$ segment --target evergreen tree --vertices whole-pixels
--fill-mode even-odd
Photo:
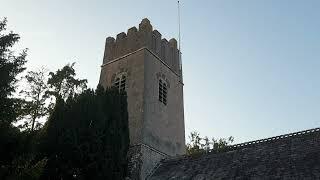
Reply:
[[[85,79],[76,79],[75,77],[76,75],[74,67],[75,63],[71,63],[73,64],[68,64],[63,67],[62,69],[58,69],[55,73],[50,71],[49,75],[48,84],[49,85],[51,89],[48,93],[55,96],[56,98],[59,96],[63,98],[65,101],[69,96],[73,96],[77,93],[80,93],[87,88],[87,84],[86,86],[87,80]]]
[[[18,34],[11,32],[6,33],[6,26],[7,22],[6,18],[0,22],[0,81],[0,125],[3,125],[3,123],[9,124],[15,121],[19,115],[20,111],[21,101],[18,99],[11,97],[15,91],[15,87],[18,80],[17,75],[25,70],[24,64],[26,63],[25,56],[26,58],[26,49],[21,52],[20,55],[15,55],[11,47],[16,44],[20,38]]]
[[[6,18],[0,22],[0,148],[0,179],[116,179],[123,179],[126,175],[127,161],[126,157],[129,146],[129,137],[127,103],[127,98],[125,92],[120,92],[116,89],[109,89],[105,90],[99,85],[96,91],[86,89],[87,80],[75,78],[74,63],[66,66],[54,73],[50,72],[47,86],[43,72],[29,72],[26,78],[30,88],[24,91],[27,96],[26,101],[13,97],[18,79],[18,75],[25,70],[24,66],[26,54],[26,49],[19,55],[14,55],[12,47],[20,38],[16,33],[6,31]],[[41,130],[34,128],[37,118],[44,116],[47,112],[45,105],[47,95],[53,95],[56,99],[54,108],[50,113],[49,119]],[[22,131],[11,124],[18,120],[21,115],[30,116],[32,131]],[[44,94],[48,85],[50,89]]]
[[[20,149],[20,137],[21,137],[19,129],[13,126],[12,123],[16,121],[21,112],[21,100],[13,97],[13,93],[15,92],[16,83],[18,82],[18,75],[25,70],[24,64],[26,63],[25,56],[26,58],[26,50],[23,50],[19,55],[15,55],[12,47],[18,42],[20,38],[18,34],[11,32],[6,31],[7,20],[6,19],[0,20],[0,162],[1,168],[6,167],[17,155]],[[1,180],[1,173],[0,178]]]
[[[45,127],[47,134],[45,141],[44,151],[48,159],[48,161],[43,178],[52,177],[67,179],[69,178],[86,179],[123,179],[126,174],[127,161],[126,156],[129,146],[128,114],[127,109],[126,94],[115,89],[110,89],[104,90],[100,85],[95,92],[91,90],[87,90],[80,94],[73,97],[69,97],[65,103],[62,97],[58,97],[56,105]]]

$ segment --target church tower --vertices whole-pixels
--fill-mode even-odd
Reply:
[[[124,89],[127,93],[129,124],[130,143],[129,158],[129,176],[133,179],[145,179],[159,162],[163,158],[184,154],[185,150],[184,108],[183,103],[183,91],[182,72],[179,60],[179,51],[177,48],[177,42],[174,38],[167,41],[164,37],[162,40],[161,35],[158,31],[153,29],[148,19],[143,19],[139,26],[139,30],[135,27],[128,29],[127,34],[123,32],[117,35],[116,39],[109,37],[106,40],[105,49],[99,83],[105,87],[116,86],[120,91]]]

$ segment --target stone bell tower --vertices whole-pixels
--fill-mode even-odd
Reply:
[[[161,34],[157,30],[153,30],[152,26],[148,19],[143,19],[139,26],[139,30],[135,27],[128,29],[127,34],[123,32],[117,35],[116,39],[109,37],[106,40],[103,62],[101,67],[100,84],[105,87],[115,86],[121,90],[127,91],[128,103],[130,144],[131,144],[129,152],[130,161],[129,166],[129,174],[132,179],[145,179],[151,172],[161,159],[172,156],[184,154],[185,150],[184,108],[183,101],[183,91],[182,72],[179,60],[179,51],[177,48],[177,41],[174,39],[167,40],[161,38]]]

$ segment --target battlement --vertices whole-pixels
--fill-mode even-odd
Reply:
[[[148,48],[151,51],[170,67],[174,71],[178,74],[181,74],[179,63],[179,51],[177,48],[177,41],[173,38],[168,41],[164,38],[162,40],[161,33],[158,31],[153,29],[152,25],[151,25],[149,20],[146,18],[141,21],[139,25],[139,29],[132,27],[127,30],[127,33],[123,32],[120,33],[116,36],[116,40],[112,37],[107,37],[106,40],[104,56],[103,60],[103,64],[108,62],[144,47]]]

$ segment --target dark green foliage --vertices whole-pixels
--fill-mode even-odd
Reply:
[[[21,179],[25,180],[44,179],[122,179],[126,176],[127,161],[126,156],[129,145],[128,117],[126,95],[124,91],[120,93],[115,89],[104,90],[100,85],[96,91],[86,89],[87,80],[75,78],[74,64],[67,65],[55,72],[51,72],[47,83],[42,72],[29,72],[26,77],[28,88],[24,89],[25,99],[14,98],[18,75],[25,70],[24,66],[26,54],[26,49],[19,56],[13,55],[12,46],[20,39],[19,35],[6,31],[6,18],[0,22],[0,179]],[[12,125],[22,117],[31,119],[31,131],[24,131]],[[46,115],[50,113],[49,121],[40,129],[34,128],[37,119]],[[51,104],[54,108],[47,107],[46,100],[50,95],[56,99]]]
[[[7,179],[35,180],[39,179],[42,174],[44,168],[47,162],[47,159],[45,158],[36,162],[33,162],[33,158],[27,157],[22,156],[21,159],[18,159],[12,163],[15,168],[11,176],[7,177]]]
[[[7,20],[5,19],[0,22],[0,81],[0,126],[4,124],[1,123],[10,123],[17,120],[20,112],[20,107],[21,105],[19,99],[13,98],[12,95],[15,91],[15,86],[18,80],[17,75],[25,70],[24,65],[26,62],[25,58],[26,56],[26,50],[23,50],[21,54],[17,56],[13,54],[12,46],[16,44],[20,38],[18,34],[11,32],[6,33],[6,26]]]
[[[11,125],[11,124],[0,122],[1,123],[0,128],[0,164],[3,165],[10,164],[14,157],[19,153],[20,137],[20,133],[19,129]]]
[[[14,127],[11,123],[16,121],[18,117],[21,113],[21,108],[22,100],[15,98],[12,96],[15,91],[16,84],[18,81],[17,75],[25,70],[24,65],[26,62],[25,58],[26,56],[26,50],[23,50],[20,55],[14,55],[12,48],[18,41],[20,39],[19,35],[12,32],[7,32],[6,29],[7,20],[0,20],[0,163],[1,167],[0,174],[0,179],[3,172],[2,169],[7,167],[20,152],[22,143],[21,142],[21,134],[18,128]]]
[[[14,127],[6,127],[0,131],[1,142],[7,145],[0,149],[1,154],[3,154],[2,159],[0,163],[1,164],[0,169],[0,179],[36,179],[33,177],[40,177],[39,174],[41,172],[45,162],[45,158],[43,159],[36,159],[37,152],[35,146],[35,145],[39,143],[39,139],[38,139],[40,132],[38,131],[31,132],[27,131],[20,132],[18,128]]]
[[[88,80],[84,79],[76,79],[75,76],[76,74],[74,68],[75,63],[71,63],[73,64],[68,64],[64,66],[61,70],[59,69],[54,73],[55,72],[50,72],[49,74],[50,78],[48,80],[48,85],[49,85],[51,89],[48,93],[55,96],[57,99],[58,95],[64,99],[66,99],[70,96],[72,96],[83,91],[83,90],[87,88],[86,84]]]
[[[71,63],[73,64],[69,64],[65,65],[62,69],[59,69],[55,72],[51,72],[49,73],[49,77],[47,83],[49,87],[49,90],[45,93],[48,95],[52,97],[54,97],[48,107],[49,113],[53,110],[55,103],[55,102],[59,97],[65,100],[78,94],[82,92],[86,89],[87,89],[87,80],[85,79],[78,79],[75,77],[76,75],[74,67],[75,63]]]
[[[129,145],[129,141],[128,118],[126,96],[124,93],[120,93],[114,89],[109,89],[105,91],[99,86],[95,92],[91,90],[86,90],[81,94],[73,97],[69,97],[66,102],[60,97],[57,100],[56,105],[45,127],[47,134],[43,150],[48,158],[48,161],[43,178],[54,177],[57,179],[67,179],[71,178],[84,179],[123,179],[126,171],[126,156]]]

